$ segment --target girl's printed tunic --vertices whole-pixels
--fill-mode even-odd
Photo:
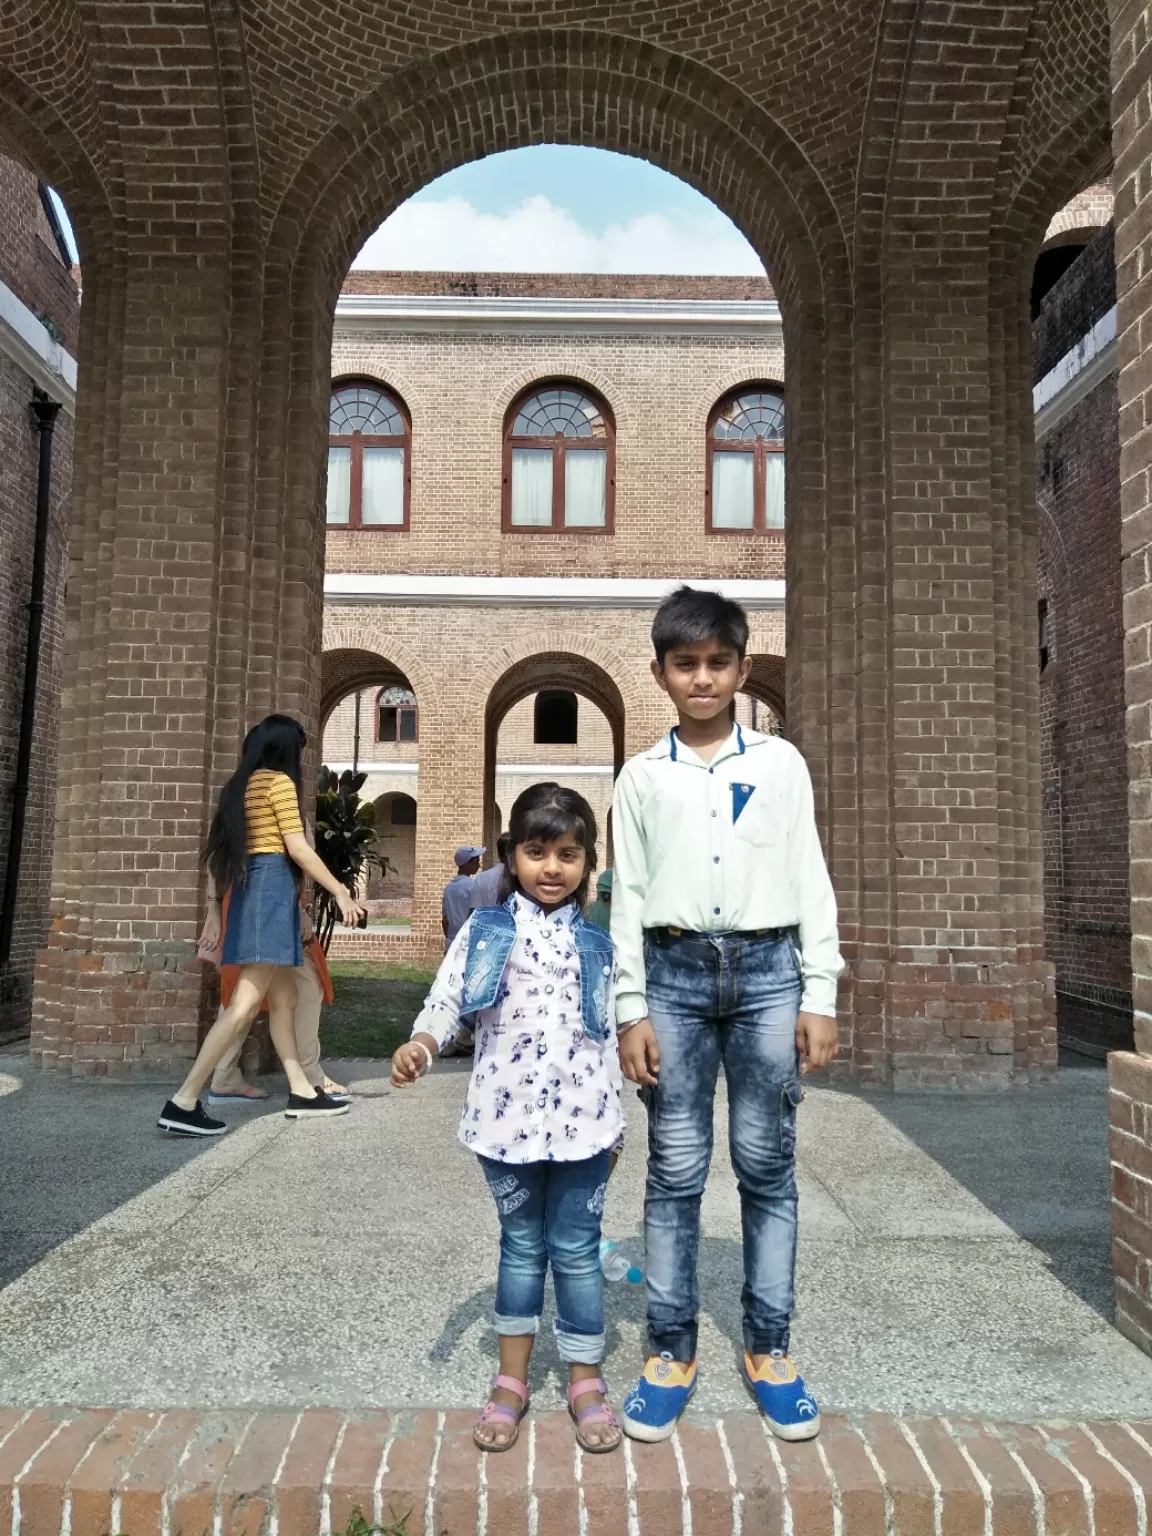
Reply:
[[[519,892],[508,901],[516,923],[516,937],[494,1005],[472,1016],[475,1029],[474,1068],[460,1122],[459,1139],[474,1152],[494,1160],[512,1163],[582,1160],[615,1146],[622,1137],[621,1080],[614,1030],[602,1043],[585,1033],[582,1020],[580,962],[573,932],[574,905],[569,904],[549,914]],[[470,918],[450,947],[412,1033],[428,1033],[442,1046],[456,1033],[471,923]]]

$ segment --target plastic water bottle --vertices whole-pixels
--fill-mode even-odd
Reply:
[[[602,1239],[600,1246],[600,1263],[605,1279],[611,1282],[626,1281],[631,1284],[639,1284],[643,1279],[643,1273],[641,1269],[629,1263],[618,1242],[608,1239]]]

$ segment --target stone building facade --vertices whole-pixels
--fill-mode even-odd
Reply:
[[[412,915],[411,932],[376,935],[379,952],[433,955],[442,950],[439,901],[456,845],[493,844],[519,789],[548,776],[588,797],[600,824],[599,858],[609,859],[611,782],[624,757],[650,744],[671,720],[651,673],[650,619],[660,596],[680,580],[724,582],[752,608],[758,706],[783,714],[784,528],[771,526],[771,470],[784,464],[783,426],[772,426],[775,463],[762,471],[752,442],[709,452],[710,434],[728,444],[729,418],[750,398],[785,401],[783,340],[779,309],[767,280],[353,272],[338,302],[332,354],[333,407],[325,598],[323,759],[369,772],[363,794],[377,803],[394,876],[371,887],[383,915]],[[564,467],[552,462],[555,421],[537,439],[515,435],[531,401],[572,404],[593,427],[564,438]],[[515,453],[522,451],[550,475],[548,526],[517,524]],[[567,479],[582,447],[603,459],[603,482],[590,524],[568,523],[582,482]],[[351,389],[366,424],[359,446],[345,429]],[[713,459],[720,459],[719,495],[733,500],[712,513]],[[747,471],[741,508],[722,478]],[[364,953],[372,937],[341,936],[340,947]],[[713,522],[743,518],[748,528],[712,527]]]
[[[25,826],[20,854],[13,939],[6,964],[0,957],[0,1040],[27,1032],[30,1024],[35,957],[47,934],[53,835],[57,714],[59,705],[68,530],[79,315],[78,292],[66,246],[35,176],[11,160],[0,158],[0,890],[8,882],[9,836],[19,748],[35,535],[40,437],[31,408],[34,390],[63,405],[55,423],[45,574],[43,630]]]

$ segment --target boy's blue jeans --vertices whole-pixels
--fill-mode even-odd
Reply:
[[[556,1299],[555,1332],[560,1359],[570,1363],[597,1364],[603,1359],[605,1341],[603,1282],[599,1251],[605,1192],[609,1175],[610,1153],[605,1151],[583,1160],[567,1162],[504,1163],[478,1157],[497,1207],[501,1236],[494,1323],[497,1334],[518,1336],[536,1333],[543,1306],[546,1271],[551,1262]]]
[[[649,1348],[654,1355],[665,1351],[682,1363],[696,1359],[699,1300],[697,1271],[701,1202],[713,1145],[713,1104],[719,1065],[723,1063],[728,1093],[730,1151],[741,1203],[745,1284],[742,1291],[744,1344],[751,1355],[787,1350],[793,1306],[797,1223],[797,1193],[794,1174],[796,1108],[801,1097],[795,1031],[801,995],[800,964],[792,937],[775,929],[762,937],[729,933],[704,935],[652,930],[644,938],[648,1010],[661,1055],[657,1087],[645,1091],[649,1120],[649,1160],[645,1204]]]

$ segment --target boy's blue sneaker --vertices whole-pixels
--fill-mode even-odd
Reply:
[[[746,1351],[743,1360],[742,1375],[774,1434],[785,1441],[802,1441],[817,1437],[820,1427],[819,1407],[808,1390],[794,1363],[788,1355],[772,1353],[757,1371]]]
[[[649,1442],[656,1442],[669,1438],[675,1431],[678,1419],[686,1407],[696,1387],[697,1373],[695,1361],[686,1366],[673,1360],[669,1353],[650,1357],[637,1383],[622,1404],[622,1429],[632,1438]]]

